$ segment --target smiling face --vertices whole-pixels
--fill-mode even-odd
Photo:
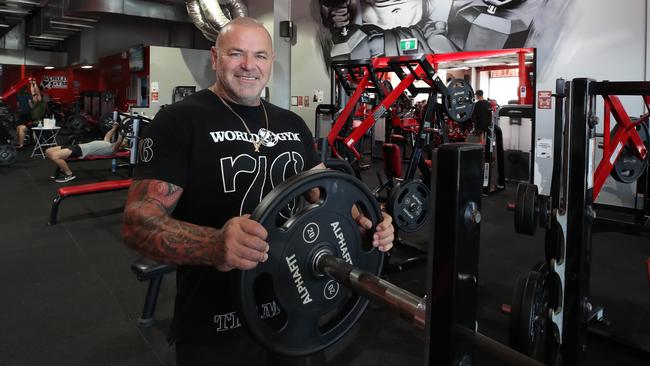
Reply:
[[[383,29],[391,29],[397,27],[408,27],[416,24],[422,19],[423,13],[423,7],[422,0],[367,0],[363,5],[362,18],[364,24],[373,24],[378,26]]]
[[[261,92],[268,82],[274,57],[270,35],[262,25],[249,18],[238,18],[226,26],[219,35],[215,45],[211,50],[212,67],[216,74],[217,80],[214,87],[217,94],[238,104],[255,106],[259,105]]]

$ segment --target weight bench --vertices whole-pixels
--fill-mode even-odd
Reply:
[[[113,180],[79,185],[67,186],[59,188],[57,196],[54,198],[51,209],[48,225],[56,224],[58,211],[59,206],[62,200],[68,197],[85,195],[97,193],[128,189],[132,183],[132,179]]]
[[[122,151],[118,151],[117,153],[109,155],[89,155],[83,158],[70,158],[66,159],[67,162],[80,161],[96,160],[100,160],[118,158],[129,158],[130,156],[130,151],[128,150],[124,150]]]
[[[114,154],[108,155],[89,155],[83,158],[78,157],[74,158],[68,158],[64,160],[68,163],[87,161],[100,160],[104,160],[122,158],[130,158],[130,150],[122,150]],[[56,177],[61,170],[57,167],[55,169],[54,176]]]
[[[149,281],[148,287],[143,307],[141,316],[138,320],[138,326],[146,328],[150,327],[155,323],[154,316],[155,310],[159,292],[163,277],[166,274],[176,270],[175,266],[167,265],[158,263],[142,258],[131,264],[131,270],[135,273],[136,277],[139,281]]]

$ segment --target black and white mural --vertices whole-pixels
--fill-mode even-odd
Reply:
[[[538,59],[550,53],[560,35],[569,1],[563,0],[312,0],[312,14],[321,28],[320,35],[325,61],[344,59],[357,59],[381,56],[396,56],[404,52],[400,47],[400,40],[417,39],[418,53],[436,53],[526,47],[538,47]]]

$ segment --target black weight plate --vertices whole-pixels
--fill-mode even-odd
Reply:
[[[336,158],[329,158],[324,163],[327,168],[343,172],[352,176],[357,176],[351,164],[347,160]]]
[[[133,119],[132,117],[130,118],[126,118],[125,120],[121,121],[121,124],[119,132],[122,136],[124,136],[128,138],[132,138],[133,136]]]
[[[527,183],[519,183],[516,190],[515,203],[515,210],[514,221],[515,231],[518,233],[525,233],[523,228],[524,224],[524,214],[525,210],[524,205],[524,201],[525,193],[527,189]]]
[[[100,131],[104,134],[111,130],[113,126],[113,113],[111,112],[109,113],[104,113],[100,118],[99,127]]]
[[[520,322],[522,318],[522,299],[526,284],[526,276],[522,274],[517,277],[513,290],[509,323],[509,345],[511,348],[518,349],[520,348],[520,337],[518,336],[520,327]]]
[[[513,344],[513,348],[529,356],[538,360],[543,360],[543,351],[548,322],[548,292],[545,286],[545,273],[537,271],[530,271],[525,279],[525,283],[521,296],[521,308],[517,315],[519,317],[517,321],[518,328],[511,328],[510,338]]]
[[[471,118],[474,110],[474,93],[470,84],[466,81],[462,79],[452,79],[447,86],[447,94],[444,99],[444,106],[445,112],[449,118],[457,122],[461,123],[465,122]]]
[[[399,230],[406,232],[415,232],[425,223],[429,212],[429,203],[430,191],[428,187],[422,183],[417,181],[410,181],[401,184],[393,189],[387,203],[387,208],[388,212],[393,218],[393,224]]]
[[[79,134],[84,132],[86,128],[86,119],[80,115],[73,115],[68,118],[66,122],[66,127],[74,133]]]
[[[550,221],[552,209],[551,206],[551,199],[549,196],[539,195],[538,198],[538,213],[539,223],[540,227],[545,228],[550,228]]]
[[[515,231],[520,234],[533,235],[536,233],[538,214],[536,211],[537,199],[538,194],[537,185],[525,183],[521,183],[517,186],[515,205]]]
[[[257,220],[268,230],[269,259],[252,270],[238,272],[239,309],[243,322],[258,341],[277,353],[293,356],[303,356],[317,352],[336,342],[352,328],[367,306],[368,301],[354,294],[328,277],[314,274],[312,268],[315,251],[326,248],[342,259],[365,271],[378,275],[381,271],[383,254],[372,247],[371,233],[363,236],[351,214],[352,206],[355,202],[375,226],[381,217],[378,205],[369,189],[353,176],[332,170],[317,170],[302,173],[287,179],[266,195],[251,215],[251,219]],[[284,315],[284,320],[278,325],[261,319],[256,306],[256,288],[261,284],[269,290]],[[321,199],[296,211],[287,219],[280,218],[287,207],[312,188],[320,188]]]
[[[3,144],[1,145],[0,146],[0,166],[7,166],[11,165],[16,162],[17,154],[15,147],[13,145],[9,144]]]
[[[537,203],[538,191],[537,186],[533,184],[528,184],[524,196],[524,233],[530,235],[534,235],[536,231],[537,227],[537,223],[538,215],[536,208]]]
[[[635,148],[631,141],[623,147],[619,156],[613,165],[610,175],[616,180],[620,182],[629,184],[635,182],[644,172],[648,163],[648,157],[650,154],[647,154],[645,159],[642,160],[638,158],[634,152]],[[647,125],[643,123],[641,123],[636,126],[636,130],[647,149],[650,148],[650,136]],[[616,134],[618,127],[616,124],[612,132],[612,137]]]

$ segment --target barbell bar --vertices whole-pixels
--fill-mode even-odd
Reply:
[[[320,351],[343,337],[359,319],[369,300],[387,307],[422,330],[426,330],[427,299],[419,297],[379,277],[384,255],[368,243],[369,238],[360,232],[351,214],[351,205],[355,206],[377,226],[382,214],[374,197],[364,184],[352,176],[337,171],[321,170],[304,172],[287,179],[267,194],[250,217],[264,225],[268,232],[267,240],[270,244],[269,259],[252,270],[240,271],[236,280],[240,290],[239,309],[242,319],[256,339],[273,351],[292,356],[303,356]],[[537,361],[472,329],[456,326],[449,336],[458,337],[468,340],[478,349],[490,354],[509,365],[543,365]],[[256,305],[256,289],[261,283],[265,289],[273,289],[275,300],[286,315],[286,321],[278,325],[260,318]],[[320,190],[320,201],[300,206],[294,201],[315,188]],[[288,206],[300,209],[287,214]],[[341,291],[339,284],[346,289]]]

